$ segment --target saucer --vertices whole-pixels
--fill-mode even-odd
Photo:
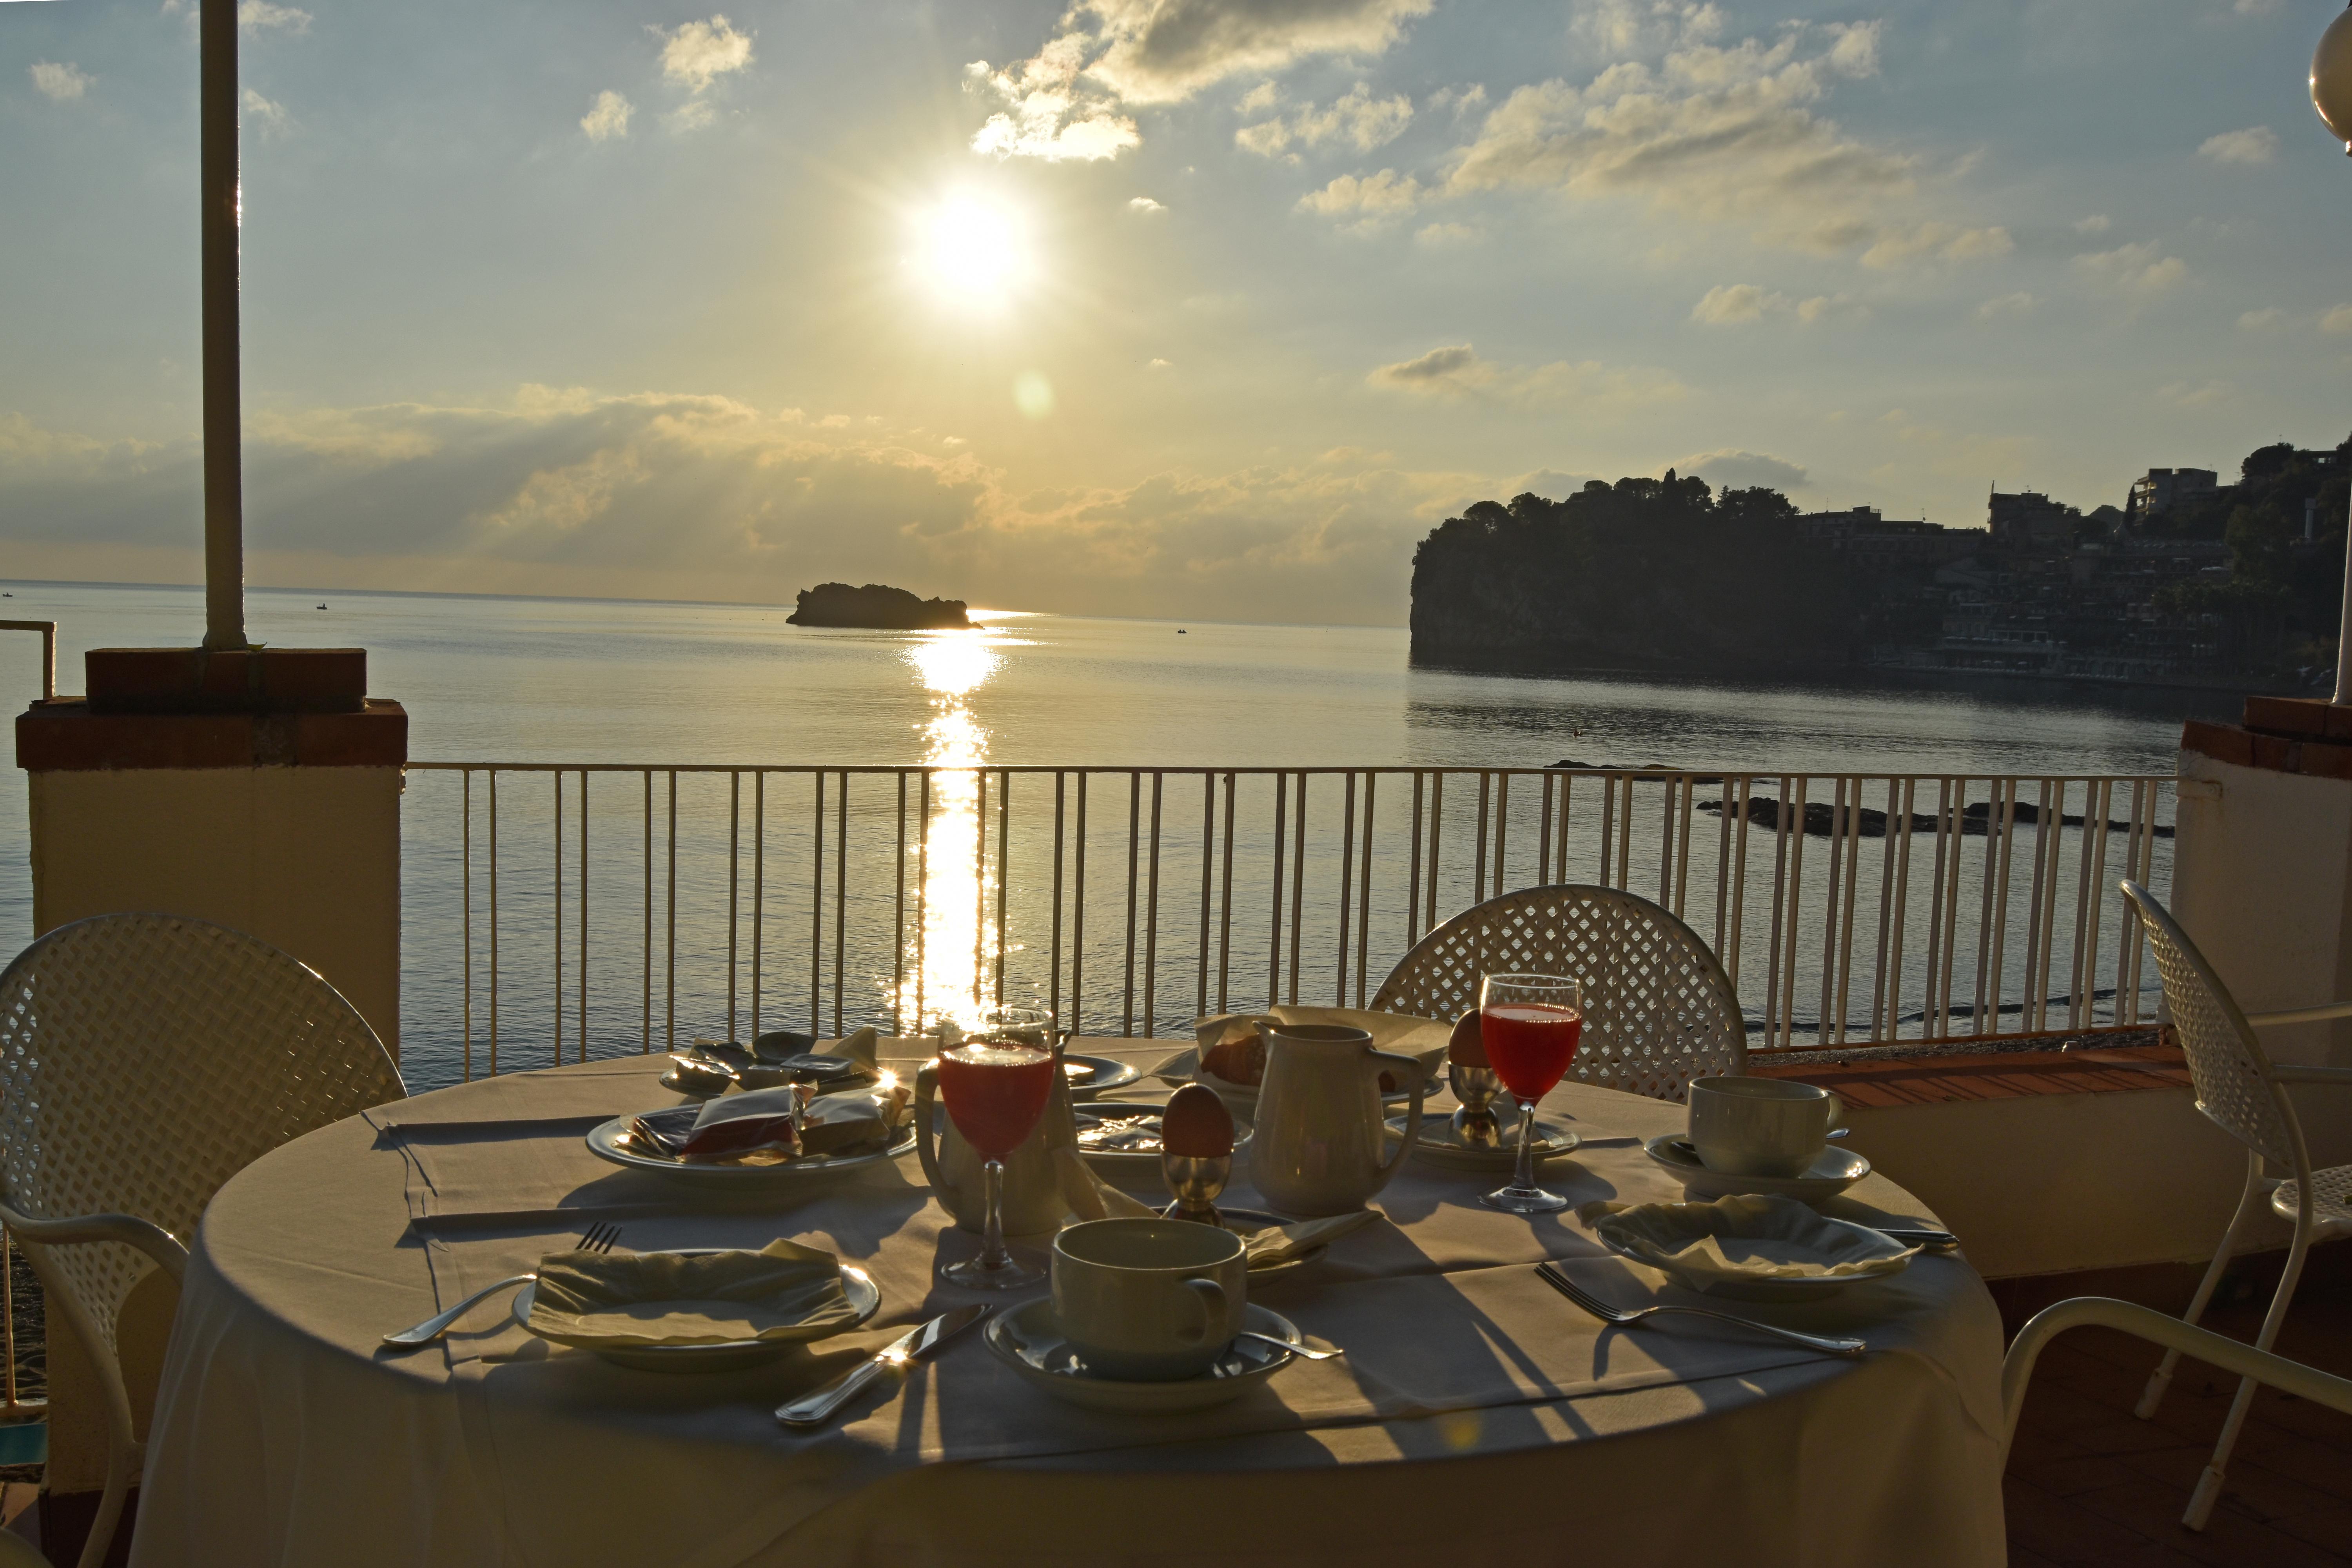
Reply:
[[[1504,1142],[1496,1147],[1468,1145],[1458,1141],[1450,1111],[1423,1111],[1420,1136],[1412,1152],[1413,1158],[1442,1168],[1483,1173],[1509,1173],[1517,1167],[1518,1113],[1514,1110],[1498,1113]],[[1552,1119],[1538,1115],[1536,1122],[1538,1160],[1541,1161],[1569,1154],[1580,1144],[1580,1136]],[[1390,1117],[1386,1124],[1391,1138],[1402,1138],[1406,1127],[1405,1116]]]
[[[682,1373],[718,1371],[760,1364],[777,1359],[809,1340],[772,1338],[704,1344],[655,1345],[621,1349],[593,1349],[588,1352],[612,1363],[638,1370]],[[841,1268],[843,1292],[857,1314],[853,1320],[810,1337],[819,1339],[857,1329],[877,1314],[881,1292],[863,1269],[845,1264]],[[536,1280],[525,1284],[510,1301],[512,1320],[529,1332]],[[663,1249],[685,1256],[705,1255],[725,1249],[713,1248]]]
[[[1292,1352],[1255,1341],[1236,1341],[1209,1371],[1193,1378],[1159,1382],[1123,1382],[1091,1373],[1061,1332],[1049,1298],[1039,1298],[997,1314],[987,1323],[983,1335],[991,1350],[1024,1380],[1057,1398],[1089,1408],[1118,1413],[1155,1414],[1192,1411],[1224,1404],[1248,1392],[1294,1359]],[[1297,1341],[1300,1333],[1289,1321],[1253,1302],[1244,1307],[1244,1328],[1281,1339]]]
[[[1664,1274],[1672,1283],[1696,1293],[1742,1300],[1794,1302],[1815,1300],[1902,1271],[1917,1249],[1865,1226],[1799,1209],[1805,1240],[1822,1261],[1853,1261],[1868,1268],[1870,1272],[1806,1278],[1727,1277],[1720,1269],[1711,1274],[1703,1260],[1696,1265],[1648,1256],[1612,1236],[1604,1226],[1596,1227],[1596,1239],[1613,1255]],[[1664,1220],[1665,1228],[1681,1230],[1676,1239],[1688,1239],[1692,1221],[1724,1237],[1758,1234],[1746,1227],[1759,1222],[1754,1214],[1726,1222],[1706,1205],[1641,1205],[1689,1218]],[[1778,1223],[1765,1217],[1767,1227]]]
[[[1834,1144],[1827,1145],[1805,1174],[1797,1177],[1742,1176],[1712,1172],[1694,1155],[1673,1146],[1687,1134],[1669,1134],[1650,1139],[1643,1145],[1649,1158],[1682,1181],[1687,1195],[1695,1201],[1710,1201],[1722,1196],[1739,1194],[1781,1195],[1814,1205],[1838,1194],[1871,1173],[1873,1168],[1865,1157]]]

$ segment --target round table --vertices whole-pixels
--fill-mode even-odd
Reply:
[[[971,1333],[879,1402],[870,1396],[820,1433],[786,1432],[770,1414],[780,1402],[967,1294],[935,1286],[935,1263],[974,1249],[932,1199],[911,1156],[749,1206],[597,1162],[581,1135],[602,1118],[676,1101],[656,1085],[658,1057],[509,1075],[422,1095],[305,1136],[243,1171],[216,1195],[196,1238],[160,1394],[140,1506],[133,1563],[684,1564],[1241,1563],[1559,1560],[1765,1564],[1999,1563],[2006,1560],[1998,1473],[2000,1321],[1982,1283],[1960,1257],[1922,1257],[1906,1272],[1804,1307],[1738,1305],[1791,1326],[1864,1333],[1872,1352],[1848,1363],[1706,1327],[1606,1331],[1537,1282],[1530,1263],[1552,1257],[1627,1305],[1658,1294],[1659,1276],[1608,1256],[1571,1214],[1528,1220],[1477,1206],[1485,1181],[1413,1163],[1375,1202],[1388,1218],[1339,1239],[1327,1257],[1252,1296],[1349,1352],[1344,1362],[1293,1364],[1236,1405],[1186,1417],[1112,1416],[1075,1409],[1024,1386]],[[440,1346],[396,1353],[378,1338],[559,1248],[595,1219],[616,1220],[625,1247],[758,1246],[780,1234],[832,1248],[876,1277],[884,1306],[868,1329],[753,1372],[681,1375],[630,1371],[535,1340],[487,1304]],[[1581,1200],[1679,1198],[1638,1140],[1681,1127],[1680,1107],[1567,1085],[1544,1102],[1584,1133],[1587,1147],[1547,1166],[1547,1184]],[[1906,1193],[1874,1176],[1831,1211],[1933,1222]],[[1076,1047],[1156,1061],[1130,1042],[1086,1041]],[[1256,1202],[1240,1179],[1225,1201]]]

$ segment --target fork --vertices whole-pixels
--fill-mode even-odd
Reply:
[[[1673,1304],[1657,1304],[1640,1309],[1617,1309],[1576,1284],[1550,1261],[1538,1265],[1537,1272],[1542,1279],[1591,1315],[1614,1326],[1630,1327],[1664,1313],[1675,1313],[1720,1321],[1826,1353],[1843,1356],[1860,1355],[1867,1346],[1858,1338],[1810,1334],[1707,1309]]]
[[[499,1280],[411,1328],[383,1336],[383,1344],[410,1349],[426,1343],[446,1331],[464,1313],[498,1292],[536,1281],[537,1272],[528,1272]],[[609,1253],[620,1237],[619,1225],[598,1222],[584,1233],[576,1250],[593,1253]]]

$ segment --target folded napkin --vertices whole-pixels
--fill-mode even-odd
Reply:
[[[835,1256],[779,1238],[759,1252],[730,1251],[702,1255],[564,1252],[541,1261],[528,1325],[532,1333],[559,1343],[587,1349],[727,1343],[753,1340],[800,1341],[818,1339],[853,1325],[858,1315],[844,1292]]]
[[[1706,1203],[1653,1203],[1631,1205],[1599,1200],[1580,1206],[1576,1213],[1601,1239],[1692,1289],[1776,1279],[1868,1279],[1901,1271],[1917,1250],[1869,1232],[1831,1222],[1804,1204],[1778,1195],[1734,1195]]]
[[[1283,1005],[1265,1014],[1230,1014],[1201,1017],[1194,1022],[1196,1046],[1175,1052],[1148,1070],[1147,1075],[1173,1084],[1200,1080],[1202,1061],[1210,1050],[1259,1031],[1266,1023],[1336,1025],[1361,1028],[1370,1035],[1372,1049],[1414,1057],[1429,1077],[1437,1076],[1444,1062],[1453,1026],[1446,1022],[1408,1015],[1358,1009]],[[1248,1088],[1255,1087],[1245,1080],[1223,1079]]]
[[[792,1125],[796,1096],[791,1087],[749,1091],[640,1115],[631,1122],[631,1138],[668,1157],[690,1163],[774,1163],[798,1156],[861,1153],[886,1148],[910,1115],[907,1087],[894,1083],[884,1088],[820,1096],[811,1100],[796,1142]]]
[[[1381,1216],[1369,1209],[1339,1215],[1264,1228],[1244,1236],[1249,1268],[1259,1268],[1287,1261],[1312,1248],[1329,1242]]]

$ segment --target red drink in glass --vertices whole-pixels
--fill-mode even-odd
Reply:
[[[958,1131],[986,1159],[1002,1160],[1023,1142],[1035,1126],[1051,1095],[1054,1058],[1048,1050],[1003,1041],[967,1043],[943,1053],[940,1058],[939,1087],[940,1097]]]
[[[1481,1037],[1490,1063],[1508,1090],[1522,1102],[1536,1100],[1557,1086],[1570,1067],[1580,1039],[1582,1015],[1578,1009],[1521,1002],[1484,1007],[1481,1013]]]

